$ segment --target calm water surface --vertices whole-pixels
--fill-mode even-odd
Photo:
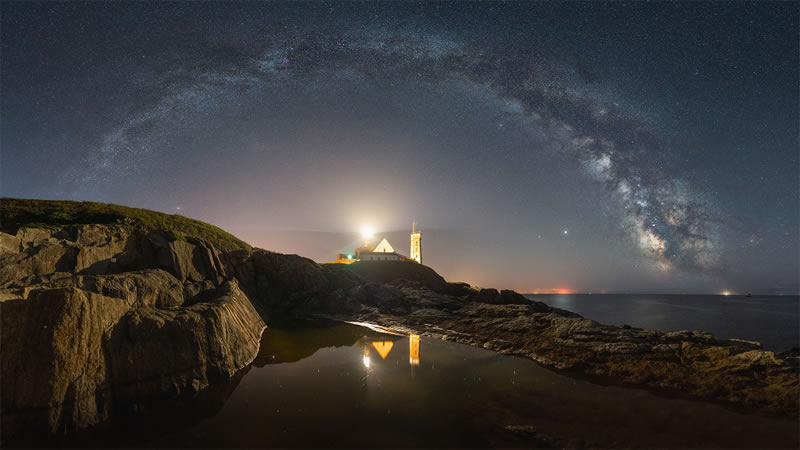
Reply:
[[[740,414],[716,405],[659,397],[641,390],[602,386],[556,374],[526,359],[500,355],[477,348],[432,339],[380,334],[353,325],[316,321],[304,321],[269,328],[263,336],[261,350],[253,364],[227,385],[205,393],[190,402],[153,410],[148,417],[111,424],[110,431],[95,437],[94,445],[157,447],[526,447],[543,445],[505,430],[506,425],[527,425],[548,436],[603,447],[761,448],[770,447],[796,448],[798,444],[796,421]]]
[[[760,341],[767,350],[781,351],[800,346],[800,296],[752,296],[650,295],[607,295],[573,294],[555,295],[528,295],[529,298],[544,302],[548,305],[572,311],[599,322],[618,325],[627,324],[631,326],[664,331],[695,330],[709,331],[720,339],[735,338]]]

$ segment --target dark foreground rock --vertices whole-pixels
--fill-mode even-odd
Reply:
[[[0,234],[4,246],[0,251],[0,392],[4,441],[36,432],[63,433],[106,421],[116,412],[138,408],[161,399],[192,395],[215,381],[229,378],[255,358],[265,322],[236,279],[228,276],[223,254],[207,243],[175,241],[158,232],[144,233],[122,225],[84,225],[51,229],[21,229],[16,235]]]

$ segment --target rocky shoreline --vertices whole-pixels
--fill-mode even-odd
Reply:
[[[398,282],[398,288],[407,304],[399,305],[395,297],[392,306],[383,306],[377,300],[349,314],[323,314],[327,318],[377,326],[400,333],[417,334],[483,348],[501,353],[527,357],[546,367],[566,373],[617,385],[642,388],[666,395],[717,402],[740,410],[782,417],[797,418],[800,399],[798,354],[796,350],[778,354],[763,349],[759,343],[741,340],[717,340],[709,333],[693,331],[661,332],[625,326],[604,325],[578,315],[529,300],[516,293],[483,290],[477,295],[495,299],[489,303],[482,301],[456,301],[452,298],[406,282]]]
[[[428,267],[404,262],[357,263],[352,265],[320,265],[296,255],[283,255],[256,249],[221,250],[215,242],[202,239],[181,239],[166,230],[148,229],[134,221],[122,220],[113,223],[25,227],[0,233],[0,386],[2,435],[5,442],[33,433],[63,435],[100,424],[118,415],[156,407],[164,399],[189,398],[246,368],[257,355],[260,337],[272,314],[312,315],[378,325],[403,332],[425,335],[530,358],[542,365],[576,375],[603,378],[624,385],[719,402],[767,414],[797,418],[800,393],[797,354],[774,354],[751,342],[733,340],[717,341],[708,333],[686,331],[666,333],[628,327],[609,326],[528,299],[513,291],[479,290],[457,283],[449,283]]]

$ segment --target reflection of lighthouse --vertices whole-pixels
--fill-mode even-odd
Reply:
[[[420,335],[409,335],[409,361],[410,365],[415,366],[419,365],[420,360],[419,359],[419,347]]]

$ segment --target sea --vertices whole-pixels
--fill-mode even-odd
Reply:
[[[747,296],[699,295],[607,294],[527,294],[528,298],[539,301],[551,306],[571,311],[605,324],[620,325],[626,324],[635,327],[665,331],[694,330],[711,332],[718,339],[736,338],[760,342],[766,350],[779,352],[800,346],[800,296]]]

